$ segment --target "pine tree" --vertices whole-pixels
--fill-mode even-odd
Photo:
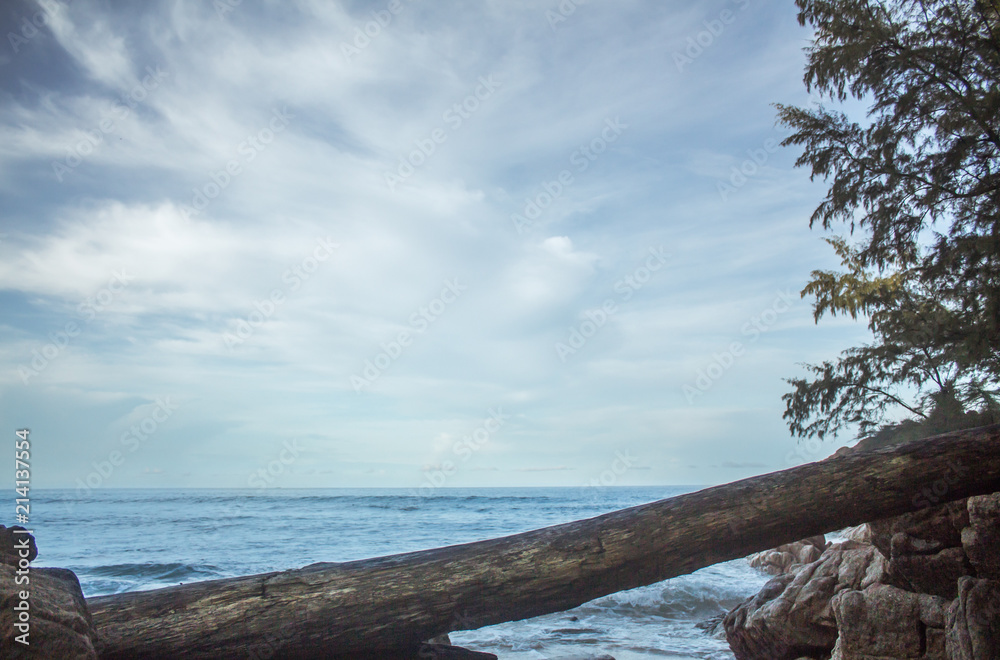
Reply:
[[[884,427],[899,430],[916,426],[938,430],[998,419],[996,399],[1000,377],[1000,3],[996,0],[797,0],[800,23],[815,28],[814,43],[807,49],[806,88],[835,103],[853,97],[869,104],[863,123],[827,106],[809,109],[778,105],[779,120],[794,131],[783,143],[805,148],[796,165],[811,167],[812,175],[831,182],[825,197],[813,213],[809,224],[829,229],[844,225],[860,240],[854,248],[844,239],[830,240],[847,272],[815,272],[802,294],[815,296],[814,319],[830,314],[868,315],[874,343],[845,351],[838,360],[806,367],[813,379],[790,379],[794,389],[784,397],[789,428],[799,437],[822,436],[855,424],[863,437]],[[901,410],[910,420],[897,420]]]

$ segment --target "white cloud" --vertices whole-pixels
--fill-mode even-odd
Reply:
[[[291,4],[240,5],[221,18],[208,3],[163,1],[114,17],[96,3],[78,2],[57,11],[46,61],[52,76],[37,76],[28,52],[4,65],[20,82],[3,83],[0,155],[5,238],[0,245],[0,293],[12,308],[0,327],[0,391],[24,396],[34,414],[49,418],[54,399],[92,406],[51,447],[74,443],[74,458],[101,451],[119,422],[159,394],[187,401],[149,450],[165,481],[190,471],[189,486],[225,474],[245,486],[244,446],[265,456],[290,433],[314,436],[302,485],[403,485],[477,423],[491,405],[509,408],[512,418],[454,484],[577,484],[586,469],[600,470],[621,443],[643,450],[644,480],[693,482],[681,464],[718,465],[720,447],[768,445],[780,423],[780,381],[798,354],[816,355],[806,302],[794,308],[754,350],[694,407],[687,406],[680,387],[783,288],[800,285],[825,252],[805,226],[816,192],[781,153],[727,202],[720,201],[715,182],[774,132],[772,102],[798,93],[802,68],[788,44],[803,37],[791,9],[754,7],[686,71],[677,73],[671,55],[715,8],[703,3],[677,8],[646,1],[584,5],[553,32],[544,16],[549,3],[499,1],[457,11],[453,6],[409,4],[359,52],[347,58],[342,47],[370,20],[369,9],[304,0]],[[553,348],[582,317],[612,297],[620,309],[571,361],[561,362]],[[16,371],[73,319],[84,329],[26,388]],[[519,234],[509,219],[567,169],[574,179],[529,230]],[[405,329],[413,340],[361,395],[349,381]],[[627,301],[614,288],[659,245],[672,254],[666,266]],[[52,167],[111,116],[115,126],[58,182]],[[449,279],[467,288],[422,332],[410,318],[436,299]],[[148,65],[167,74],[125,117],[114,117],[122,95],[140,81]],[[433,151],[393,190],[385,177],[439,129]],[[81,317],[80,305],[109,287],[117,271],[131,278],[90,322]],[[573,160],[617,117],[628,128],[585,161]],[[320,238],[340,245],[322,264],[308,262]],[[72,484],[79,470],[68,462],[51,475],[52,485]],[[284,297],[260,323],[252,316],[276,290]],[[253,319],[253,332],[235,347],[224,336]],[[475,96],[458,126],[445,113]],[[141,477],[139,461],[121,472],[121,486]],[[271,128],[276,111],[289,118],[281,131]],[[480,86],[489,75],[499,83],[487,96]],[[703,481],[732,476],[705,468]]]

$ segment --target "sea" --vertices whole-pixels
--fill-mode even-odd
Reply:
[[[516,488],[439,488],[427,494],[405,489],[99,489],[83,495],[71,489],[31,490],[31,521],[40,553],[32,566],[67,567],[77,573],[86,597],[160,588],[183,583],[297,568],[313,563],[348,561],[493,538],[585,518],[697,490],[693,485],[654,487]],[[504,660],[554,660],[607,657],[619,660],[672,659],[733,660],[723,635],[713,635],[697,625],[723,613],[759,590],[769,578],[740,559],[708,567],[684,576],[599,598],[569,611],[467,631],[451,632],[452,643],[474,650],[492,652]]]

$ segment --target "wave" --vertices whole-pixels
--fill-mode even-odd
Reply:
[[[647,616],[676,619],[702,620],[732,609],[749,595],[756,593],[771,577],[750,568],[744,560],[740,559],[704,568],[691,574],[680,576],[655,584],[617,593],[592,601],[589,606],[612,610],[627,616]]]
[[[194,579],[200,580],[223,576],[221,569],[212,565],[194,565],[179,563],[148,563],[133,563],[106,565],[73,569],[80,577],[97,578],[116,578],[143,582],[156,581],[172,583]]]

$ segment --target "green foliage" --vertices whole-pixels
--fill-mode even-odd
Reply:
[[[838,313],[848,313],[855,320],[859,314],[869,314],[897,294],[912,273],[908,271],[901,271],[888,277],[871,277],[865,271],[864,265],[858,254],[852,250],[844,239],[838,237],[823,239],[830,244],[848,269],[848,273],[837,273],[826,271],[813,271],[812,279],[802,292],[803,296],[812,295],[816,297],[814,308],[814,320],[818,321],[827,312],[834,316]]]
[[[805,366],[814,379],[790,379],[794,389],[783,397],[787,406],[785,416],[793,433],[803,437],[826,435],[848,425],[857,425],[862,436],[881,428],[894,409],[902,408],[924,423],[958,423],[969,410],[994,410],[1000,369],[969,358],[962,343],[949,338],[967,323],[953,298],[922,283],[915,268],[875,277],[862,266],[859,254],[841,239],[829,239],[847,272],[814,271],[802,294],[815,296],[814,317],[817,321],[825,314],[867,315],[874,340],[871,344],[846,350],[837,361]]]
[[[802,293],[815,297],[814,316],[845,314],[868,317],[874,342],[845,351],[838,360],[807,367],[812,379],[790,379],[794,389],[784,397],[789,428],[799,437],[821,436],[855,424],[862,435],[881,432],[901,409],[922,427],[962,423],[971,414],[994,415],[1000,374],[1000,9],[996,0],[797,0],[800,23],[816,28],[814,44],[807,49],[806,86],[837,102],[852,97],[871,102],[864,125],[825,107],[806,109],[777,105],[780,121],[794,131],[783,143],[805,148],[797,163],[831,184],[809,223],[829,229],[841,223],[864,238],[856,249],[840,238],[829,240],[846,270],[840,273],[816,271]]]

